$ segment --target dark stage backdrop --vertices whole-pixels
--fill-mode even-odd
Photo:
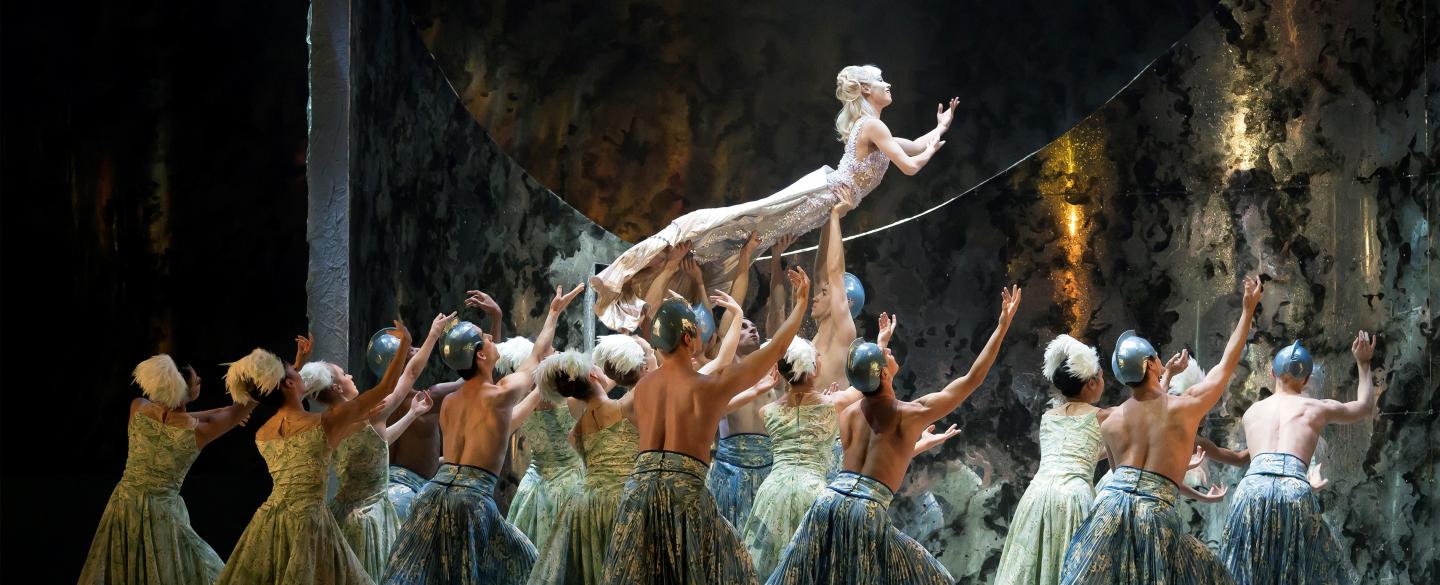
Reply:
[[[127,403],[140,392],[128,379],[134,363],[160,350],[192,360],[205,380],[197,409],[225,405],[220,365],[259,345],[287,354],[294,350],[288,339],[305,327],[306,4],[302,3],[99,3],[95,5],[3,4],[3,112],[0,147],[3,152],[3,254],[4,370],[11,372],[1,422],[0,488],[1,582],[74,582],[107,498],[125,464]],[[238,429],[205,448],[182,490],[197,532],[225,556],[271,485],[248,429]]]
[[[1011,514],[1038,462],[1037,428],[1047,392],[1038,370],[1042,343],[1062,332],[1099,344],[1105,358],[1119,332],[1135,327],[1169,353],[1188,346],[1206,368],[1213,365],[1238,312],[1238,279],[1246,273],[1263,272],[1269,284],[1251,346],[1228,394],[1201,430],[1224,445],[1244,442],[1236,417],[1270,388],[1265,365],[1279,345],[1303,337],[1318,357],[1313,395],[1344,399],[1354,395],[1354,366],[1347,347],[1357,328],[1380,332],[1383,350],[1376,362],[1383,412],[1373,423],[1327,428],[1319,458],[1333,482],[1320,499],[1361,583],[1425,583],[1437,577],[1436,376],[1436,229],[1437,7],[1434,1],[1223,3],[1203,7],[1146,3],[1067,5],[892,2],[854,9],[783,2],[724,9],[673,3],[478,3],[435,0],[410,4],[417,28],[470,114],[519,164],[595,221],[634,242],[686,210],[755,198],[839,157],[831,135],[833,74],[846,63],[876,62],[900,96],[886,116],[901,135],[929,129],[935,100],[958,93],[965,102],[949,144],[919,177],[892,176],[844,222],[849,233],[883,225],[1001,174],[954,203],[912,223],[849,243],[850,267],[870,289],[861,331],[872,336],[878,311],[899,313],[903,394],[933,390],[965,370],[993,325],[1000,286],[1015,281],[1027,288],[1026,302],[998,365],[976,396],[949,419],[965,430],[944,448],[917,461],[890,512],[901,527],[937,554],[963,584],[991,581]],[[1183,505],[1190,529],[1217,548],[1227,506]],[[1240,472],[1210,464],[1210,478],[1233,486]],[[1102,404],[1118,403],[1121,389],[1112,386]]]

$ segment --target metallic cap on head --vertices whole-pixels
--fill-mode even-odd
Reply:
[[[1126,384],[1136,384],[1145,378],[1146,370],[1145,360],[1153,356],[1158,358],[1158,354],[1149,341],[1135,334],[1134,330],[1127,330],[1117,339],[1111,362],[1112,371],[1117,380]]]
[[[881,388],[882,376],[886,366],[886,360],[883,349],[874,343],[868,342],[863,339],[855,339],[849,349],[846,364],[846,376],[849,383],[863,394],[872,395]]]
[[[1313,368],[1313,360],[1309,351],[1301,345],[1300,341],[1296,340],[1292,345],[1280,350],[1275,356],[1272,365],[1272,371],[1276,376],[1287,375],[1298,380],[1304,380],[1310,376]]]
[[[714,320],[713,313],[702,304],[696,304],[692,306],[692,311],[695,315],[696,321],[699,331],[701,341],[705,343],[709,343],[715,333],[716,325]]]
[[[440,348],[442,361],[449,367],[457,371],[463,371],[471,368],[475,365],[474,354],[483,347],[484,339],[482,330],[474,324],[468,321],[454,321],[445,332],[440,343]]]
[[[863,285],[858,277],[846,271],[843,276],[844,280],[845,293],[849,302],[850,312],[852,319],[858,317],[866,300],[866,297]]]
[[[399,348],[400,340],[395,334],[395,329],[386,327],[374,333],[367,344],[366,357],[366,367],[377,377],[382,377]]]
[[[652,346],[663,353],[671,353],[679,347],[685,334],[698,338],[699,334],[697,319],[692,309],[685,301],[678,299],[667,299],[661,305],[651,320],[649,336],[649,340]]]

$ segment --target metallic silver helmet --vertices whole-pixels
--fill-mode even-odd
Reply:
[[[884,350],[874,343],[868,342],[861,338],[853,341],[848,352],[846,364],[846,376],[849,383],[863,394],[870,395],[878,391],[882,383],[882,375],[887,365]]]
[[[1135,334],[1134,330],[1127,330],[1117,339],[1111,361],[1112,372],[1118,381],[1125,384],[1136,384],[1145,378],[1146,370],[1145,361],[1152,356],[1158,358],[1158,353],[1149,341]]]
[[[449,367],[457,371],[468,370],[474,366],[474,354],[483,347],[484,339],[482,330],[474,324],[468,321],[454,321],[446,331],[440,343],[441,360]]]
[[[389,365],[399,348],[400,340],[395,334],[394,329],[387,327],[376,332],[370,339],[367,345],[365,362],[367,367],[377,378],[383,377]]]
[[[1305,380],[1310,376],[1313,368],[1313,360],[1309,351],[1297,339],[1292,345],[1280,350],[1275,356],[1272,363],[1272,370],[1275,376],[1288,375],[1298,380]]]

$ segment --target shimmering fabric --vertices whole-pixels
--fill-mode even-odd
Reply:
[[[199,451],[193,429],[172,426],[137,412],[128,423],[128,453],[125,471],[107,503],[89,550],[79,580],[80,584],[139,584],[152,585],[212,583],[223,567],[223,562],[209,545],[191,529],[186,506],[178,491]]]
[[[612,585],[690,583],[701,584],[758,584],[750,559],[731,525],[720,516],[704,483],[707,466],[699,460],[684,454],[666,451],[644,451],[637,456],[634,471],[626,483],[605,563],[602,583]]]
[[[218,580],[218,584],[251,585],[261,583],[320,585],[341,584],[369,584],[373,582],[347,543],[333,515],[324,502],[331,453],[323,425],[318,425],[285,438],[257,441],[257,446],[271,473],[273,486],[270,496],[255,513],[241,537]]]
[[[751,513],[742,530],[743,540],[756,568],[756,574],[761,578],[767,578],[810,507],[826,488],[826,475],[832,464],[831,449],[837,434],[838,422],[834,406],[829,403],[794,407],[775,405],[761,409],[762,417],[774,444],[774,465],[770,474],[757,492]]]
[[[1094,499],[1094,491],[1090,482],[1103,443],[1096,412],[1077,416],[1042,415],[1039,435],[1041,451],[1039,469],[1018,504],[1010,524],[995,580],[996,585],[1054,585],[1059,583],[1064,556],[1071,539],[1089,511]]]
[[[767,583],[773,585],[843,584],[850,585],[950,585],[953,580],[946,568],[917,542],[901,532],[892,523],[886,510],[894,496],[891,489],[878,480],[843,470],[808,511],[794,536],[784,550],[779,562]]]
[[[543,549],[529,580],[530,585],[580,584],[593,585],[601,582],[606,553],[614,530],[616,513],[620,506],[627,478],[634,469],[639,440],[638,429],[627,419],[622,418],[609,427],[582,437],[581,442],[586,470],[582,490],[562,504],[549,544]]]
[[[410,518],[405,522],[395,543],[383,583],[413,585],[437,583],[461,585],[503,585],[524,583],[537,557],[536,550],[522,532],[503,519],[492,497],[497,478],[493,473],[477,467],[445,463],[422,490],[413,505]]]
[[[400,524],[408,519],[410,510],[414,500],[427,481],[423,476],[405,467],[392,464],[389,468],[389,483],[386,489],[387,496],[393,504]]]
[[[856,157],[856,145],[861,124],[857,122],[848,139],[838,169],[822,168],[812,172],[788,187],[765,198],[727,207],[697,210],[680,216],[659,232],[629,249],[590,281],[591,288],[596,291],[595,312],[607,327],[617,331],[634,331],[640,320],[643,302],[639,299],[659,269],[653,264],[661,258],[668,246],[689,241],[695,258],[702,266],[707,286],[727,291],[736,272],[735,255],[752,231],[757,232],[760,243],[758,249],[767,249],[782,236],[804,234],[822,225],[828,218],[829,211],[839,200],[835,191],[841,184],[851,188],[850,202],[856,205],[879,184],[889,164],[889,158],[877,150],[863,159]]]
[[[844,458],[844,453],[843,444],[837,435],[832,447],[832,462],[826,477],[827,483],[834,480],[842,469]]]
[[[579,488],[584,474],[579,457],[567,440],[575,421],[568,408],[562,407],[535,411],[520,427],[531,454],[531,462],[510,504],[507,520],[526,534],[539,551],[545,550],[554,521],[563,502],[573,496]]]
[[[1296,456],[1279,453],[1262,453],[1253,456],[1246,474],[1236,488],[1226,526],[1222,557],[1238,585],[1325,585],[1354,583],[1354,579],[1342,562],[1343,556],[1334,536],[1321,514],[1320,505],[1309,484],[1307,477],[1308,466]]]
[[[331,508],[351,548],[372,579],[378,580],[382,575],[400,522],[394,506],[387,494],[388,472],[388,444],[371,425],[367,425],[342,441],[336,451],[336,474],[339,484]]]
[[[751,511],[755,494],[772,469],[772,439],[767,435],[755,433],[737,433],[720,439],[705,483],[714,498],[720,514],[735,527],[742,528]]]
[[[1197,539],[1187,533],[1174,508],[1177,488],[1171,480],[1158,474],[1132,467],[1122,466],[1115,471],[1111,480],[1100,493],[1091,513],[1071,540],[1063,566],[1061,583],[1068,585],[1116,584],[1195,585],[1230,584],[1234,581],[1216,557]]]

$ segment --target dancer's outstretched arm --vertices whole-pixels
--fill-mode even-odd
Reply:
[[[741,320],[732,320],[722,339],[715,357],[699,369],[700,374],[711,374],[733,363],[738,348],[741,326]],[[743,312],[735,299],[722,291],[716,290],[714,295],[709,298],[711,302],[726,309],[727,314],[734,314],[739,319],[743,319]]]
[[[466,307],[479,308],[490,318],[490,328],[489,332],[495,342],[503,341],[503,311],[490,295],[479,290],[471,290],[466,292],[469,296],[465,302]]]
[[[793,307],[785,322],[770,341],[735,364],[726,368],[717,376],[702,378],[706,384],[698,394],[710,400],[710,408],[723,407],[733,396],[757,383],[781,358],[796,334],[808,308],[809,280],[803,269],[794,266],[787,275],[792,285]]]
[[[659,272],[651,281],[644,297],[645,307],[645,313],[643,322],[649,322],[658,310],[665,298],[669,282],[679,268],[682,260],[689,254],[691,247],[691,242],[683,242],[670,247],[665,260]],[[644,332],[631,332],[642,334]]]
[[[1321,403],[1327,418],[1327,422],[1340,423],[1351,423],[1368,419],[1372,415],[1378,394],[1375,391],[1372,379],[1371,364],[1375,347],[1376,339],[1364,331],[1360,331],[1352,344],[1352,352],[1355,357],[1359,376],[1356,400],[1342,403],[1335,400],[1322,400]]]
[[[912,156],[917,155],[924,151],[927,146],[937,141],[949,128],[953,121],[954,111],[958,103],[958,98],[951,98],[948,109],[942,104],[937,104],[937,126],[927,134],[913,140],[896,137],[895,139],[900,145],[905,154]]]
[[[785,251],[797,238],[793,235],[785,235],[771,248],[770,269],[769,295],[766,305],[765,334],[771,335],[778,330],[784,320],[786,313],[786,307],[785,278],[782,257]]]
[[[996,359],[1001,345],[1020,303],[1022,292],[1018,285],[1008,289],[1002,289],[1001,309],[996,328],[967,373],[951,382],[940,391],[920,397],[915,402],[923,407],[922,414],[926,425],[933,423],[951,412],[967,399],[982,382]]]
[[[904,174],[913,176],[926,166],[936,152],[946,143],[942,140],[937,140],[927,144],[921,152],[913,156],[906,153],[902,145],[892,134],[887,125],[878,119],[871,118],[865,121],[861,133],[861,137],[870,141],[876,149],[885,154],[896,166]]]
[[[1244,278],[1243,287],[1242,312],[1228,342],[1220,362],[1215,367],[1211,368],[1204,379],[1188,388],[1180,397],[1191,399],[1187,402],[1181,402],[1183,412],[1196,417],[1202,416],[1218,402],[1229,382],[1244,349],[1257,306],[1263,293],[1263,286],[1258,275]]]
[[[742,304],[748,292],[750,276],[750,267],[754,252],[759,243],[758,232],[752,231],[745,243],[737,254],[737,263],[736,274],[729,295]],[[727,309],[717,327],[717,331],[727,331],[730,323],[738,318]]]

